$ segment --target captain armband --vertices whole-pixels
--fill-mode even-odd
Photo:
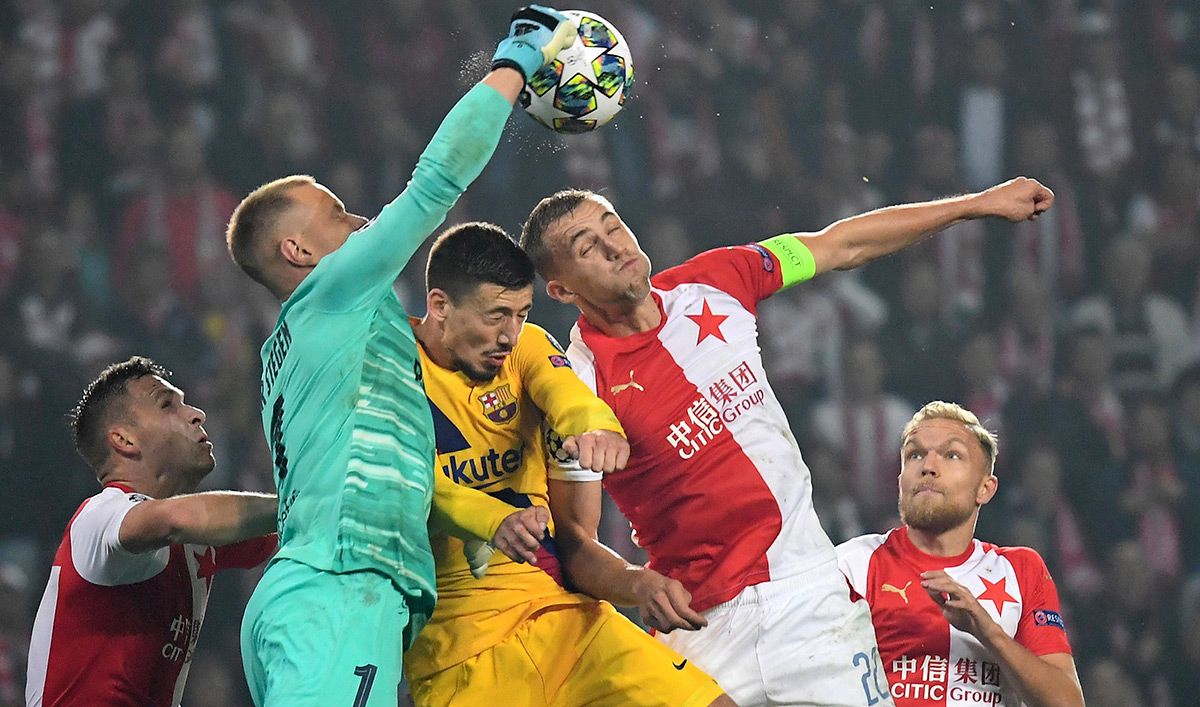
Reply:
[[[794,234],[782,234],[760,242],[760,245],[775,255],[781,266],[782,288],[787,288],[814,278],[816,268],[815,260],[810,249],[803,241]]]

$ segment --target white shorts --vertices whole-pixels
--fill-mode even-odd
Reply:
[[[882,668],[867,601],[850,602],[849,587],[834,561],[798,575],[747,587],[731,600],[703,612],[710,624],[699,631],[677,631],[656,636],[716,679],[720,686],[742,707],[758,705],[807,705],[827,707],[892,707],[886,674]]]

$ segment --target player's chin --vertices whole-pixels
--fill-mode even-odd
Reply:
[[[484,361],[465,367],[463,372],[474,381],[478,383],[487,383],[493,380],[498,374],[503,364],[496,364],[489,361]]]

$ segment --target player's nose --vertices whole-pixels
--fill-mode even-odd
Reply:
[[[187,406],[191,415],[190,423],[198,425],[203,425],[207,418],[206,413],[200,408],[193,406]]]

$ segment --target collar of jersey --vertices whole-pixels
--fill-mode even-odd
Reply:
[[[945,557],[928,554],[917,547],[910,539],[907,526],[902,526],[895,531],[898,541],[905,555],[911,558],[923,571],[928,570],[949,568],[958,566],[966,562],[975,551],[978,544],[977,540],[973,539],[967,549],[959,555]]]
[[[660,322],[655,328],[645,331],[618,337],[608,335],[601,331],[589,322],[581,315],[578,321],[580,332],[584,337],[589,348],[597,348],[592,344],[602,342],[602,347],[613,352],[631,351],[642,347],[653,341],[657,341],[661,331],[667,322],[667,314],[664,307],[662,296],[657,289],[652,289],[650,293],[660,312]]]

